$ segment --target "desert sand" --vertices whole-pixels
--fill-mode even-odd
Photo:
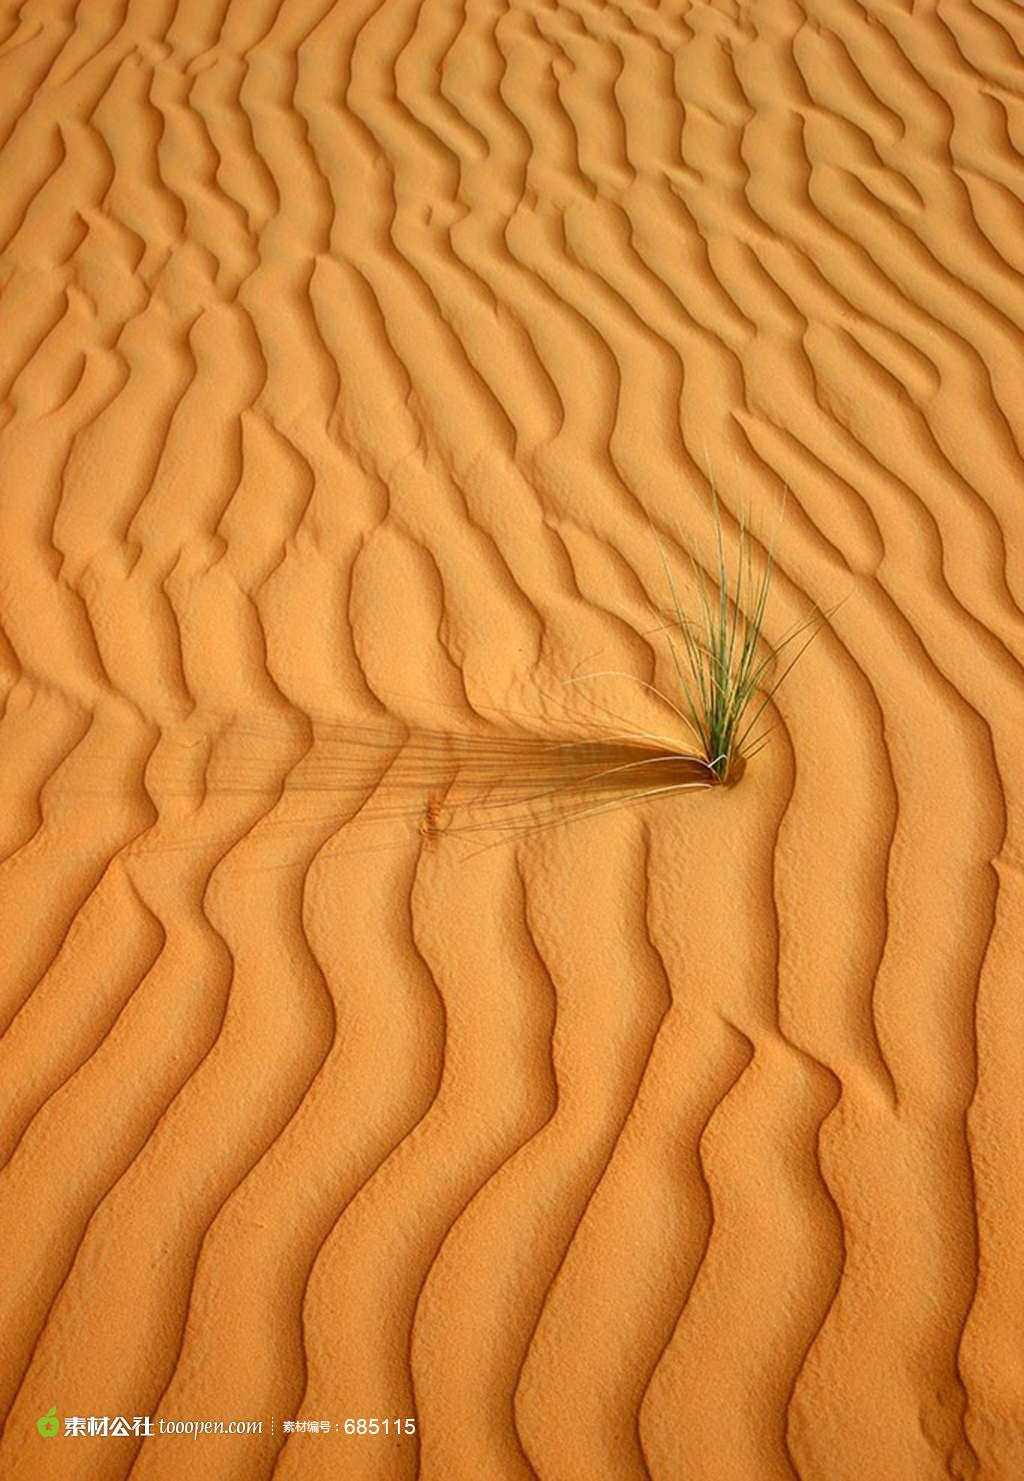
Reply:
[[[1024,849],[1020,833],[1024,762],[1024,8],[1005,0],[6,0],[0,6],[0,1138],[0,1475],[12,1481],[357,1478],[361,1481],[1019,1481],[1024,1475]],[[777,558],[766,637],[819,608],[828,618],[771,705],[772,739],[732,787],[591,796],[584,742],[616,752],[615,725],[669,726],[672,676],[658,538],[680,570],[707,559],[713,477],[732,558],[741,513]],[[75,1434],[69,1418],[261,1423],[259,1433]],[[377,1418],[388,1433],[346,1433],[345,1422]]]

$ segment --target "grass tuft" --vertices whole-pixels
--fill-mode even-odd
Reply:
[[[675,615],[666,630],[682,698],[681,708],[696,749],[696,757],[720,785],[736,779],[742,764],[765,745],[770,731],[756,729],[765,709],[817,630],[817,612],[800,621],[773,647],[762,639],[774,569],[774,551],[769,549],[760,568],[746,521],[740,517],[734,589],[730,592],[720,505],[712,484],[716,577],[713,586],[696,561],[692,561],[698,600],[698,616],[687,616],[663,544],[655,533]],[[776,671],[780,656],[807,633],[780,673]]]

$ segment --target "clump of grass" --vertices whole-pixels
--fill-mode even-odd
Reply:
[[[700,615],[687,616],[662,542],[655,534],[675,613],[666,631],[682,698],[673,708],[682,713],[696,746],[696,758],[709,772],[709,784],[725,784],[736,779],[743,766],[767,741],[770,731],[756,729],[764,711],[816,631],[816,612],[796,624],[773,647],[762,638],[774,570],[774,550],[769,548],[759,569],[747,522],[740,516],[735,583],[730,594],[720,503],[712,484],[716,566],[715,590],[696,561],[692,559]],[[780,672],[775,672],[780,656],[808,629],[812,629]]]
[[[652,761],[686,760],[695,770],[688,786],[712,786],[733,783],[769,738],[770,728],[757,729],[766,708],[817,630],[818,611],[799,621],[773,646],[764,639],[764,629],[775,566],[773,547],[768,548],[761,562],[745,517],[740,516],[735,579],[731,582],[726,559],[721,507],[712,483],[711,496],[714,530],[714,575],[711,579],[691,556],[697,599],[696,615],[687,614],[663,543],[652,526],[672,601],[673,620],[658,630],[666,632],[680,692],[673,697],[651,683],[620,671],[607,671],[575,677],[570,682],[609,677],[627,678],[658,697],[684,725],[685,739],[629,727],[634,740],[657,749]],[[807,635],[779,672],[779,660],[803,634]],[[590,701],[606,714],[624,720],[605,705]]]

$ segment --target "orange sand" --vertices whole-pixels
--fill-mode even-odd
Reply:
[[[1024,1475],[1024,1042],[1021,1037],[1024,574],[1024,8],[1010,0],[3,0],[0,4],[0,836],[0,1362],[3,1478],[430,1481],[1019,1481]],[[620,803],[570,822],[576,783],[537,805],[550,827],[464,834],[449,789],[453,754],[479,785],[563,782],[544,747],[596,712],[570,674],[612,668],[669,686],[670,656],[650,609],[667,598],[648,514],[679,559],[707,548],[709,465],[729,518],[746,503],[763,529],[788,485],[768,631],[776,637],[814,603],[840,607],[779,696],[775,735],[736,787]],[[41,1437],[37,1417],[262,1420],[258,1436]],[[648,725],[659,702],[629,680],[607,680],[596,699]],[[345,1435],[345,1419],[414,1416],[415,1435]],[[285,1421],[327,1419],[329,1433],[285,1433]]]

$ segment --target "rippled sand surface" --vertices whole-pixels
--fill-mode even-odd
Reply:
[[[1024,1475],[1024,968],[1024,468],[1024,8],[1002,0],[0,0],[0,1415],[0,1474],[12,1481],[357,1480],[370,1481],[1019,1481]],[[773,737],[734,787],[641,796],[626,728],[671,729],[673,670],[659,612],[669,599],[652,523],[675,569],[712,558],[709,473],[721,499],[730,560],[743,510],[779,559],[766,630],[775,639],[816,605],[832,615],[776,698]],[[262,1419],[259,1435],[43,1438],[36,1418]],[[414,1435],[345,1435],[357,1417],[414,1417]]]

